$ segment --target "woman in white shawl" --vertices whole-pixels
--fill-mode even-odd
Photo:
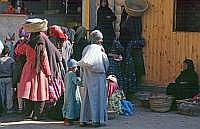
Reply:
[[[78,64],[81,68],[81,77],[83,81],[83,84],[85,87],[84,95],[81,108],[80,121],[80,126],[85,126],[90,122],[88,121],[92,120],[92,126],[97,127],[105,125],[107,120],[106,99],[106,72],[108,68],[109,64],[109,62],[106,54],[102,45],[103,40],[103,36],[101,32],[98,30],[96,30],[90,33],[90,42],[91,44],[85,47],[82,53],[82,58],[78,63]]]

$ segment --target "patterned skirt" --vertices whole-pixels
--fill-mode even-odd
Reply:
[[[109,68],[107,74],[108,75],[115,75],[117,77],[117,81],[119,86],[119,89],[123,89],[123,76],[121,68],[121,61],[116,61],[112,58],[109,58],[109,62],[110,62]]]

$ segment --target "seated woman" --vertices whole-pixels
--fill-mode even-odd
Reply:
[[[198,82],[198,76],[196,72],[195,71],[193,61],[190,59],[185,59],[183,63],[183,69],[178,77],[176,78],[175,83],[170,83],[167,88],[167,94],[175,97],[175,99],[182,99],[191,98],[198,93],[199,89]]]

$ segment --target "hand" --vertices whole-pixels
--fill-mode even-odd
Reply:
[[[51,84],[52,82],[52,78],[49,74],[48,79],[48,83]]]
[[[13,91],[16,92],[17,90],[17,88],[13,88]]]
[[[180,84],[187,84],[189,82],[180,82]]]

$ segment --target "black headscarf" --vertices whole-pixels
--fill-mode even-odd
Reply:
[[[175,82],[179,82],[177,83],[182,82],[188,82],[193,83],[197,85],[198,85],[198,76],[196,72],[195,71],[194,65],[192,60],[190,59],[186,59],[182,62],[187,64],[187,69],[186,69],[182,71],[181,71],[180,75],[176,78]]]
[[[108,0],[100,0],[100,8],[105,8],[109,8]],[[106,1],[106,6],[104,7],[102,5],[102,1]]]
[[[192,60],[190,59],[185,59],[183,63],[187,64],[187,70],[192,71],[194,71],[194,65]]]

